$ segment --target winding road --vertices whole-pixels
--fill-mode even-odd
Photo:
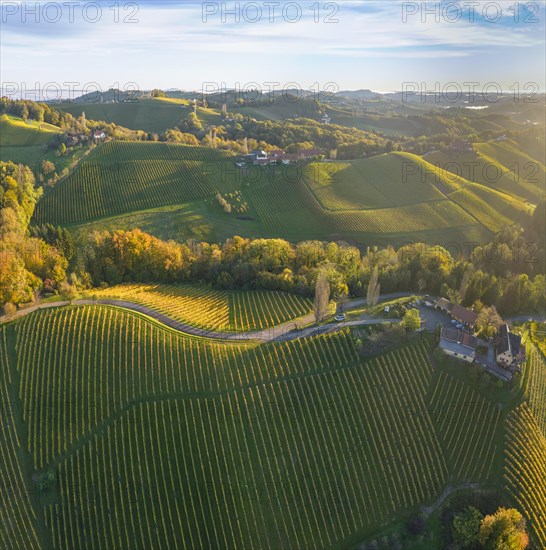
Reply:
[[[363,314],[357,320],[340,322],[331,322],[318,326],[314,326],[314,317],[313,313],[277,326],[255,331],[237,333],[204,329],[176,320],[158,311],[143,305],[129,301],[110,299],[82,300],[52,302],[33,306],[19,311],[10,318],[6,316],[0,317],[0,323],[14,320],[32,313],[41,309],[64,307],[71,305],[83,306],[88,305],[103,305],[116,307],[142,314],[182,334],[205,338],[229,341],[260,341],[264,342],[287,341],[335,332],[347,327],[369,325],[383,323],[397,323],[400,319],[389,319],[375,317]],[[416,293],[404,292],[399,292],[382,295],[379,301],[384,302],[399,298],[414,296]],[[366,299],[358,298],[347,302],[343,307],[346,312],[366,305]],[[546,317],[542,315],[535,316],[522,315],[505,320],[510,321],[526,321],[530,320],[543,321]],[[427,313],[421,309],[421,314]]]
[[[356,321],[333,322],[318,326],[309,326],[315,321],[312,313],[298,319],[273,327],[257,331],[243,332],[238,333],[209,330],[193,326],[174,319],[160,312],[146,306],[129,301],[108,299],[99,300],[87,300],[61,301],[42,304],[30,307],[19,311],[10,318],[6,316],[0,317],[0,323],[17,319],[42,309],[65,307],[71,305],[81,306],[90,305],[103,305],[117,307],[145,315],[172,329],[184,334],[206,338],[231,341],[260,341],[264,342],[283,341],[288,341],[301,338],[306,338],[337,331],[349,326],[358,326],[382,323],[397,323],[400,319],[382,319],[375,317],[363,315]],[[348,311],[366,305],[366,299],[357,299],[347,302],[343,310]],[[380,301],[387,301],[398,298],[412,295],[414,294],[401,292],[383,295]]]

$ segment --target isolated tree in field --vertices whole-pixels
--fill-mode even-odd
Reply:
[[[418,309],[408,309],[405,313],[402,320],[402,326],[407,330],[414,331],[419,329],[421,325],[421,319]]]
[[[378,301],[380,293],[380,285],[378,281],[378,270],[376,266],[372,272],[370,280],[368,285],[367,296],[367,305],[372,306],[376,305]]]
[[[511,508],[508,509],[500,507],[494,514],[485,516],[481,523],[478,537],[478,541],[485,550],[523,550],[528,547],[529,539],[525,527],[525,521],[522,515],[518,510]]]
[[[59,153],[62,155],[66,154],[67,150],[67,148],[65,144],[63,143],[61,143],[58,148]]]
[[[470,506],[463,511],[457,514],[455,514],[452,528],[453,538],[456,543],[464,548],[473,547],[477,542],[480,526],[483,519],[483,515],[477,508]]]
[[[315,320],[317,324],[323,319],[326,313],[329,301],[330,287],[325,273],[321,271],[318,275],[315,288],[314,311]]]

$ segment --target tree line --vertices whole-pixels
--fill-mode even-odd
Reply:
[[[11,306],[32,302],[37,292],[47,290],[55,293],[66,279],[70,256],[70,247],[66,244],[62,246],[51,236],[45,240],[35,232],[31,234],[28,228],[36,202],[41,194],[41,190],[36,189],[34,176],[29,168],[9,162],[0,162],[0,305],[11,304]],[[71,237],[61,229],[66,240],[71,241]]]
[[[366,296],[371,287],[375,298],[378,287],[384,293],[407,291],[446,296],[454,302],[473,307],[479,312],[486,306],[495,306],[501,314],[511,314],[532,309],[546,309],[545,248],[544,224],[546,219],[544,200],[537,208],[525,229],[506,228],[490,243],[473,246],[468,255],[452,254],[448,248],[422,243],[411,243],[397,249],[393,247],[360,249],[345,242],[308,241],[292,243],[282,239],[254,239],[235,236],[221,243],[163,241],[140,230],[93,232],[84,246],[75,247],[68,229],[50,226],[28,228],[35,205],[42,192],[36,188],[33,174],[27,167],[8,162],[0,165],[0,305],[10,302],[17,305],[32,301],[36,292],[59,293],[69,282],[78,289],[129,282],[204,283],[223,289],[258,289],[281,290],[312,297],[320,272],[326,277],[331,297]]]
[[[235,236],[220,244],[191,241],[184,243],[161,240],[137,229],[130,231],[94,232],[78,255],[77,278],[86,288],[128,282],[205,283],[221,289],[256,289],[281,290],[313,297],[319,275],[328,283],[330,297],[356,296],[364,297],[371,292],[375,294],[407,291],[446,296],[451,300],[479,311],[488,306],[495,306],[501,314],[513,314],[519,311],[542,310],[546,307],[546,284],[542,263],[526,263],[526,258],[516,258],[513,247],[526,240],[521,232],[501,235],[492,243],[476,247],[469,258],[453,257],[449,251],[440,245],[431,246],[423,243],[413,243],[398,248],[368,248],[365,252],[345,242],[304,241],[294,244],[282,239],[254,239]]]

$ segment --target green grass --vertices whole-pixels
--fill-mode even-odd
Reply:
[[[66,155],[58,157],[55,149],[48,149],[47,144],[55,134],[63,133],[60,128],[44,123],[40,124],[34,121],[27,124],[20,118],[9,115],[1,115],[0,120],[0,161],[7,162],[21,163],[31,168],[37,175],[41,169],[42,160],[49,160],[55,164],[56,172],[60,173],[74,161],[82,156],[86,150],[82,148],[70,149]]]
[[[21,118],[5,114],[0,116],[0,148],[7,147],[22,147],[47,145],[47,144],[55,134],[61,133],[61,129],[55,126],[45,123],[39,123],[35,121],[31,121],[27,124]]]
[[[423,181],[420,173],[407,169],[414,160],[407,155],[392,153],[354,161],[350,163],[313,163],[306,168],[306,180],[325,208],[333,210],[379,208],[405,205],[437,200],[444,198],[437,188],[428,181]]]
[[[301,167],[255,168],[244,175],[227,151],[162,143],[108,142],[83,161],[70,176],[61,182],[38,203],[34,219],[36,223],[48,222],[76,227],[76,232],[84,237],[86,231],[106,227],[142,228],[160,237],[177,239],[196,238],[219,241],[235,234],[251,237],[282,237],[293,241],[311,238],[346,238],[361,244],[398,244],[409,239],[439,242],[483,242],[502,227],[518,222],[532,208],[518,199],[471,182],[434,166],[417,156],[406,153],[393,153],[351,162],[314,163]],[[214,194],[240,190],[250,209],[244,216],[226,215],[213,201]]]
[[[489,142],[473,144],[477,153],[450,154],[445,151],[437,151],[425,156],[428,162],[457,174],[468,180],[522,201],[527,200],[536,205],[544,195],[544,188],[546,184],[546,170],[543,165],[522,152],[513,142]]]
[[[511,197],[477,184],[469,183],[465,187],[449,194],[449,198],[463,208],[476,219],[493,232],[497,232],[507,225],[511,225],[516,221],[522,218],[524,213],[530,213],[531,209],[528,205]]]
[[[416,341],[365,362],[356,355],[349,332],[277,344],[231,344],[184,337],[140,315],[110,307],[88,306],[39,311],[2,329],[10,343],[12,360],[3,362],[4,391],[19,396],[21,402],[13,413],[20,448],[28,452],[30,467],[19,476],[24,483],[32,471],[54,474],[55,486],[42,492],[35,513],[20,523],[28,533],[34,532],[41,543],[49,536],[56,547],[132,548],[136,545],[194,547],[346,548],[353,546],[425,505],[434,503],[449,481],[497,482],[496,461],[502,418],[494,404],[466,383],[430,366],[426,341]],[[23,512],[10,505],[9,518],[19,518]],[[12,438],[2,448],[4,454],[17,445]]]
[[[68,103],[55,106],[78,118],[84,111],[87,119],[112,123],[134,130],[142,130],[148,132],[162,133],[179,125],[190,111],[187,100],[163,99],[149,99],[131,103]]]
[[[178,285],[127,284],[114,286],[103,290],[95,290],[91,293],[99,299],[112,298],[139,303],[165,314],[172,318],[185,323],[207,329],[237,332],[269,328],[296,319],[312,312],[312,300],[295,295],[281,292],[255,291],[236,291],[232,292],[215,290],[205,287]]]
[[[197,115],[199,119],[204,126],[217,126],[222,124],[222,118],[221,113],[217,110],[209,108],[198,107],[197,111]],[[190,110],[189,108],[188,112],[189,114]],[[194,108],[192,106],[191,110]]]
[[[112,123],[134,130],[142,130],[148,132],[163,133],[167,130],[180,126],[182,122],[193,109],[193,106],[189,100],[170,98],[155,98],[153,99],[142,99],[136,102],[124,103],[80,103],[60,104],[58,108],[71,114],[76,117],[80,116],[82,112],[85,112],[87,119]],[[220,125],[222,120],[220,112],[213,109],[198,107],[197,114],[203,125]]]
[[[43,197],[37,205],[34,220],[38,223],[68,224],[167,205],[183,203],[193,199],[213,196],[220,191],[234,190],[237,184],[234,172],[225,170],[233,165],[229,153],[210,149],[162,143],[136,142],[107,142],[77,166],[74,172]]]

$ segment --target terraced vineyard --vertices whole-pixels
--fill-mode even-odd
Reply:
[[[12,526],[18,525],[16,534],[0,532],[0,536],[25,548],[49,541],[54,548],[133,548],[137,547],[228,548],[345,548],[355,545],[386,522],[437,500],[448,482],[492,482],[495,441],[499,441],[500,417],[497,407],[467,385],[430,366],[427,341],[418,341],[364,362],[356,353],[350,333],[343,332],[282,343],[256,344],[224,343],[180,335],[143,316],[105,305],[43,310],[21,318],[0,332],[1,391],[21,401],[11,414],[13,429],[2,424],[2,437],[11,434],[2,449],[21,449],[4,462],[0,474],[22,490],[33,479],[51,479],[55,481],[41,490],[33,509],[21,499],[20,508],[5,508]],[[508,493],[529,518],[537,537],[543,537],[544,466],[539,462],[545,439],[528,415],[511,413],[504,475]],[[29,468],[20,469],[21,452],[28,453]]]
[[[505,459],[504,480],[505,486],[512,500],[522,512],[527,521],[538,548],[546,548],[546,439],[529,407],[525,403],[509,414],[507,421],[506,450]]]
[[[38,203],[34,218],[35,223],[73,224],[80,225],[137,212],[149,212],[160,231],[163,221],[161,211],[153,218],[153,209],[191,203],[204,210],[211,231],[269,236],[274,235],[296,240],[347,235],[357,240],[388,238],[390,245],[403,235],[406,241],[409,233],[418,240],[469,240],[481,242],[503,227],[521,219],[532,207],[518,198],[469,181],[435,166],[418,156],[399,152],[348,162],[314,162],[307,166],[257,167],[247,171],[235,167],[234,159],[228,151],[154,142],[107,142],[82,162],[71,175],[46,194]],[[226,193],[241,189],[250,206],[249,218],[211,212],[204,200],[218,193]]]
[[[99,298],[111,298],[130,301],[144,305],[165,314],[174,319],[188,324],[207,329],[242,332],[272,327],[302,317],[312,311],[312,300],[288,293],[268,291],[219,291],[204,287],[182,285],[126,284],[92,292]]]
[[[186,202],[191,200],[212,196],[217,193],[235,190],[238,186],[229,153],[205,148],[162,143],[138,142],[108,142],[99,147],[97,151],[81,163],[72,174],[44,196],[38,203],[34,218],[37,223],[69,224],[133,211]]]
[[[403,207],[353,211],[340,213],[332,213],[329,217],[335,225],[337,231],[344,232],[389,233],[398,233],[451,228],[476,225],[476,221],[461,208],[448,200],[431,203],[425,203]]]
[[[0,547],[5,548],[23,548],[36,549],[40,547],[36,526],[37,519],[26,484],[20,461],[20,453],[21,443],[15,422],[15,417],[17,404],[11,394],[12,374],[9,362],[7,346],[7,330],[1,326],[0,331],[0,480]]]
[[[493,232],[497,232],[507,225],[511,225],[516,220],[521,219],[524,212],[530,212],[529,206],[520,201],[518,201],[507,196],[479,185],[469,183],[464,187],[450,194],[449,198],[462,207],[486,227]]]
[[[348,210],[393,207],[438,200],[445,198],[432,182],[435,178],[435,174],[430,174],[421,169],[420,164],[424,164],[419,157],[405,153],[391,153],[345,163],[312,163],[304,170],[305,180],[327,210]],[[443,179],[458,179],[447,172]]]
[[[528,350],[529,356],[527,364],[527,373],[525,387],[525,398],[531,411],[534,415],[536,421],[544,436],[546,437],[546,360],[544,355],[533,345],[529,345]]]
[[[298,176],[294,178],[293,172],[276,170],[272,181],[265,181],[250,188],[248,192],[248,197],[258,213],[267,230],[278,232],[279,228],[283,228],[289,232],[300,235],[308,235],[325,234],[332,229],[322,208],[311,192]]]
[[[381,234],[438,230],[469,230],[480,225],[491,232],[495,232],[521,218],[523,213],[531,211],[530,206],[521,199],[471,182],[455,173],[437,167],[426,159],[407,153],[390,153],[366,159],[348,162],[317,162],[309,164],[303,171],[304,181],[319,202],[324,226],[331,232]]]
[[[344,207],[331,210],[324,209],[309,186],[310,176],[306,176],[305,180],[292,182],[282,181],[258,187],[249,191],[249,197],[267,228],[272,229],[282,227],[289,231],[296,232],[296,224],[300,235],[365,233],[378,235],[441,230],[451,230],[472,231],[474,227],[483,228],[479,221],[454,202],[447,199],[424,202],[402,206],[392,207],[353,209],[358,201],[350,202],[333,195],[333,189],[328,190],[332,202],[327,204]],[[331,168],[326,164],[319,169],[325,172],[317,178],[330,178]],[[391,196],[383,196],[379,202],[384,205],[388,204],[398,193]],[[362,175],[355,172],[356,184],[363,185]],[[428,184],[431,189],[431,196],[442,197],[434,188]],[[369,196],[373,187],[364,192]],[[415,189],[409,194],[415,199]],[[316,166],[306,170],[319,170]],[[318,197],[324,199],[319,191]]]
[[[22,416],[29,433],[25,444],[39,472],[54,472],[58,487],[53,503],[43,508],[46,524],[56,547],[135,548],[135,544],[194,547],[337,547],[361,536],[389,516],[434,497],[443,487],[447,473],[445,459],[423,401],[432,373],[422,344],[361,365],[346,334],[258,346],[228,345],[181,337],[139,316],[108,307],[94,306],[43,311],[16,322],[17,369]],[[414,399],[421,417],[407,415],[403,403]]]
[[[433,152],[426,156],[426,160],[434,165],[457,174],[468,180],[523,201],[527,200],[536,204],[544,194],[544,187],[546,183],[546,170],[540,163],[518,150],[516,145],[510,142],[474,143],[475,152],[453,153],[438,151]]]
[[[500,412],[494,403],[490,402],[469,386],[441,372],[435,381],[430,400],[430,411],[452,467],[455,479],[462,481],[472,481],[487,480],[491,472],[494,460],[499,450],[495,444],[494,439],[500,424]]]

